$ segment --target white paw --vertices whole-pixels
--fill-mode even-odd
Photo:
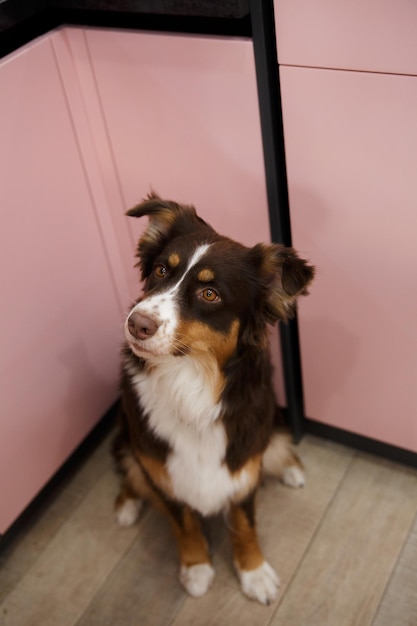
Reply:
[[[132,526],[137,520],[141,511],[143,504],[141,500],[137,499],[129,498],[124,501],[122,505],[117,508],[116,513],[116,517],[119,525],[126,527]]]
[[[306,481],[305,472],[299,466],[294,465],[285,468],[282,474],[281,480],[285,485],[296,488],[303,487]]]
[[[268,562],[264,561],[261,566],[254,570],[247,571],[238,569],[239,576],[243,593],[250,598],[259,602],[265,605],[268,605],[275,600],[280,582],[278,576]]]
[[[189,567],[185,566],[181,566],[179,577],[181,583],[189,594],[194,597],[199,597],[205,594],[214,579],[215,571],[211,565],[207,563],[199,564]]]

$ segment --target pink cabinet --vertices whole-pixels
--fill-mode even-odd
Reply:
[[[417,176],[417,77],[280,66],[285,141],[294,245],[313,259],[319,270],[310,297],[303,301],[300,313],[300,327],[306,410],[307,416],[318,421],[417,452],[417,334],[414,326],[417,315]],[[403,32],[397,32],[397,40],[401,40]]]
[[[221,38],[103,30],[85,30],[85,37],[91,59],[118,179],[126,208],[135,203],[153,187],[163,196],[194,204],[205,218],[222,232],[250,244],[270,239],[253,50],[251,41]],[[74,45],[79,45],[79,31],[67,31]],[[136,237],[138,224],[130,219],[129,224]]]
[[[344,69],[410,75],[417,75],[417,39],[416,35],[417,13],[417,3],[412,0],[365,0],[354,2],[347,0],[275,0],[275,17],[279,63],[286,65]]]
[[[120,331],[121,311],[112,280],[110,264],[98,225],[95,204],[75,135],[71,117],[51,43],[48,35],[5,59],[0,65],[0,205],[1,218],[0,239],[1,294],[0,407],[0,532],[5,530],[80,442],[117,397],[117,359]]]

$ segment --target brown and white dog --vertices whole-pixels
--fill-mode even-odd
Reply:
[[[114,454],[123,479],[116,507],[119,524],[129,525],[135,522],[143,500],[150,499],[169,516],[179,548],[181,583],[191,596],[201,596],[208,590],[214,576],[207,543],[200,526],[201,517],[227,511],[235,566],[244,594],[267,605],[275,598],[279,581],[273,569],[264,558],[258,544],[255,524],[254,497],[262,470],[279,476],[286,483],[296,487],[304,484],[303,467],[292,449],[289,435],[273,433],[276,404],[272,386],[267,326],[290,316],[297,296],[304,293],[315,271],[291,249],[275,244],[259,244],[249,248],[220,235],[197,215],[194,208],[163,200],[151,193],[148,199],[127,212],[130,217],[150,216],[148,226],[139,241],[137,254],[144,284],[144,293],[132,308],[125,322],[125,342],[122,355],[121,403],[119,432],[114,443]]]

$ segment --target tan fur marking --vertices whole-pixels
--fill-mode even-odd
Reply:
[[[121,466],[124,474],[124,479],[115,503],[116,510],[120,509],[126,500],[134,497],[138,497],[143,500],[151,501],[154,506],[165,513],[169,513],[166,509],[163,501],[154,489],[150,485],[140,465],[133,455],[126,455],[121,462]],[[161,462],[146,456],[138,454],[143,467],[148,474],[154,484],[169,497],[173,497],[170,478],[164,466]]]
[[[248,571],[256,569],[262,565],[264,558],[258,543],[255,526],[251,526],[244,511],[237,505],[233,505],[230,512],[231,530],[231,540],[233,548],[234,559],[237,566],[240,570]]]
[[[197,321],[180,323],[177,333],[179,343],[190,351],[207,353],[208,352],[215,356],[218,366],[222,368],[226,361],[233,353],[237,344],[240,323],[236,318],[231,325],[230,331],[226,334],[217,331],[202,323]]]
[[[168,232],[176,218],[176,214],[170,209],[161,207],[158,213],[150,216],[148,225],[141,239],[141,240],[150,242],[151,243],[158,242],[163,234],[164,235]],[[138,205],[139,208],[141,205]]]
[[[239,321],[235,319],[228,334],[221,333],[212,329],[206,325],[200,322],[184,322],[180,323],[177,333],[177,340],[180,352],[186,353],[191,351],[194,357],[199,359],[206,371],[207,380],[213,390],[214,398],[218,400],[224,388],[225,381],[222,369],[227,360],[233,353],[236,347],[237,343],[239,328]]]
[[[151,457],[142,454],[139,456],[141,464],[153,483],[164,493],[169,497],[173,498],[173,494],[171,480],[164,463]]]
[[[181,565],[189,567],[199,564],[206,563],[210,563],[209,551],[207,542],[203,534],[200,523],[196,515],[185,507],[182,522],[182,527],[171,519],[176,539],[177,539]]]
[[[121,465],[124,472],[124,482],[121,488],[120,493],[116,502],[117,504],[123,504],[124,501],[130,497],[134,496],[144,499],[149,499],[151,495],[151,490],[140,466],[132,455],[128,455],[123,458]]]
[[[261,469],[262,456],[258,455],[246,461],[247,462],[243,467],[233,474],[234,476],[238,477],[241,472],[246,472],[248,478],[246,486],[236,493],[234,498],[234,502],[240,502],[245,499],[248,494],[251,493],[258,483]]]
[[[168,258],[168,263],[172,269],[178,266],[180,262],[180,258],[178,254],[176,253],[172,253]]]
[[[213,271],[207,268],[205,268],[200,271],[198,275],[198,280],[202,282],[209,282],[213,281],[215,277]]]

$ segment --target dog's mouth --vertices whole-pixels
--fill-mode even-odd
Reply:
[[[161,347],[153,347],[151,348],[143,342],[138,341],[130,337],[126,337],[127,343],[129,347],[135,355],[145,360],[149,360],[162,357],[179,357],[183,356],[189,352],[183,346],[179,347],[174,346],[170,349],[165,349]]]
[[[125,334],[126,341],[129,347],[135,355],[145,360],[150,360],[165,357],[182,357],[192,352],[192,349],[181,341],[175,341],[169,342],[151,340],[139,340],[133,337],[126,328]]]
[[[127,342],[130,348],[136,355],[144,358],[147,355],[151,356],[155,353],[154,352],[145,347],[142,342],[137,342],[136,340],[127,337]]]
[[[128,346],[135,355],[145,360],[150,360],[154,358],[163,357],[172,355],[171,347],[168,342],[156,340],[155,337],[147,339],[138,339],[132,336],[127,327],[125,327],[125,338]]]
[[[153,356],[161,356],[162,354],[161,350],[156,346],[149,345],[149,341],[137,339],[131,336],[128,330],[125,334],[126,341],[129,347],[135,355],[144,358],[150,358]]]

